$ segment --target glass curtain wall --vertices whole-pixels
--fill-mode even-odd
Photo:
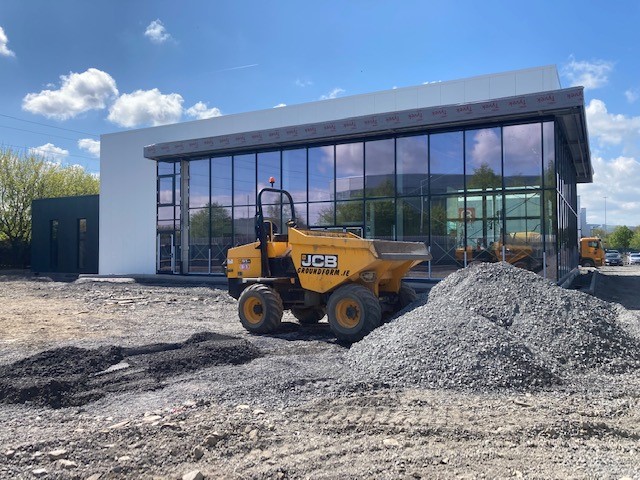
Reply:
[[[189,160],[188,167],[189,256],[189,266],[180,265],[180,163],[158,162],[158,272],[221,273],[228,247],[255,241],[254,219],[257,193],[274,177],[274,187],[287,189],[294,199],[299,226],[306,228],[350,231],[371,238],[426,242],[434,260],[417,267],[412,274],[441,277],[475,260],[494,261],[505,260],[555,279],[560,278],[577,265],[577,229],[575,172],[565,139],[553,121],[509,125],[499,125],[429,134],[424,132],[408,135]],[[290,213],[277,194],[263,197],[265,216],[273,220],[282,234]]]

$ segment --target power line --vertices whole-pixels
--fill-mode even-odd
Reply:
[[[69,140],[75,141],[79,140],[77,138],[73,138],[61,136],[58,135],[41,132],[13,127],[4,125],[0,125],[0,128],[5,128],[24,132],[36,134],[51,137]]]
[[[52,125],[40,122],[32,121],[23,119],[13,116],[0,113],[0,117],[10,118],[11,119],[24,122],[42,126],[55,129],[67,131],[84,135],[87,135],[95,137],[99,137],[99,134],[92,133],[81,131],[66,128]]]

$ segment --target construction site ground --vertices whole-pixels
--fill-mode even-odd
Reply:
[[[286,312],[281,334],[259,337],[244,332],[237,317],[237,304],[224,291],[201,286],[143,285],[126,280],[59,282],[13,274],[0,276],[0,478],[92,478],[320,479],[549,478],[640,479],[640,370],[616,374],[585,374],[582,384],[529,391],[502,390],[481,392],[374,385],[354,385],[340,380],[344,374],[347,346],[336,343],[325,320],[315,326],[301,326]],[[640,266],[599,268],[594,294],[601,299],[623,305],[633,315],[640,315]]]

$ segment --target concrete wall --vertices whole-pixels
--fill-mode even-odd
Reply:
[[[451,81],[435,83],[265,110],[224,116],[209,119],[103,135],[101,141],[100,173],[101,177],[99,274],[153,274],[156,269],[156,163],[143,157],[143,147],[151,144],[325,121],[387,112],[479,101],[552,90],[561,88],[556,66],[547,66]]]

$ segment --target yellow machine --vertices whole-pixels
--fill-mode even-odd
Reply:
[[[605,254],[605,250],[603,247],[601,239],[597,237],[582,237],[579,242],[579,251],[580,257],[579,262],[581,266],[588,267],[599,267],[604,265]]]
[[[507,262],[517,267],[529,270],[536,272],[542,270],[542,239],[540,234],[536,232],[513,232],[515,233],[505,235],[505,244],[501,240],[491,243],[487,249],[474,248],[469,246],[457,248],[455,254],[457,262],[461,265],[464,265],[466,251],[466,263],[485,262],[493,263],[501,261]]]
[[[271,333],[278,330],[284,310],[289,309],[301,323],[317,323],[327,314],[331,330],[340,341],[357,342],[382,323],[383,313],[400,310],[416,299],[415,291],[401,281],[409,269],[423,261],[430,260],[431,256],[424,244],[416,242],[400,242],[364,239],[352,233],[297,229],[293,201],[288,191],[265,187],[258,195],[256,219],[256,242],[229,249],[226,264],[230,295],[239,300],[238,306],[241,323],[248,331],[256,333]],[[261,197],[266,192],[272,192],[288,198],[292,218],[287,223],[288,231],[286,235],[274,233],[274,222],[264,220]]]

